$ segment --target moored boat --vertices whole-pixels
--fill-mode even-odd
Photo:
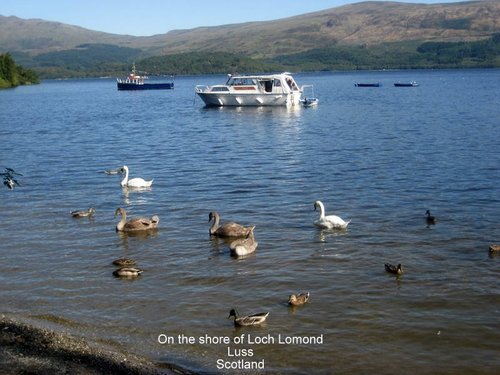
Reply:
[[[357,87],[380,87],[381,85],[381,83],[379,82],[375,82],[371,83],[355,83],[354,86]]]
[[[148,90],[169,89],[174,89],[174,84],[173,80],[169,82],[163,82],[147,83],[144,81],[150,78],[147,76],[141,76],[136,73],[135,64],[133,64],[132,70],[130,74],[125,78],[121,79],[117,77],[117,90]]]
[[[318,105],[319,99],[315,97],[314,92],[313,85],[303,85],[302,88],[304,97],[300,101],[304,107],[313,107]],[[310,94],[311,95],[306,95],[306,89],[309,88]]]
[[[313,107],[318,105],[319,99],[317,98],[305,98],[301,100],[302,105],[305,107]]]
[[[207,106],[294,106],[300,104],[303,88],[299,87],[290,73],[279,73],[281,74],[258,75],[228,75],[228,81],[224,84],[210,86],[196,85],[195,90],[196,94],[202,99]]]
[[[398,82],[394,83],[394,86],[397,87],[416,87],[420,85],[415,81],[411,81],[409,82]]]

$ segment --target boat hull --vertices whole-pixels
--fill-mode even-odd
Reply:
[[[125,83],[117,82],[117,86],[118,90],[159,90],[172,89],[174,88],[174,84],[173,82],[163,83],[145,83],[141,84],[131,83]]]
[[[397,87],[415,87],[420,86],[416,83],[394,83],[394,86]]]
[[[300,104],[300,93],[276,94],[266,94],[262,93],[254,94],[243,94],[205,92],[197,91],[198,96],[202,99],[206,106],[283,106],[294,106]]]
[[[355,83],[354,85],[357,87],[379,87],[382,85],[379,83]]]

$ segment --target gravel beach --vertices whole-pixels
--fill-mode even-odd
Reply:
[[[57,333],[44,328],[36,327],[31,324],[19,321],[11,317],[0,315],[0,373],[6,375],[35,374],[39,375],[66,374],[82,375],[113,374],[163,375],[178,374],[189,374],[191,373],[175,366],[158,365],[145,358],[129,353],[92,344],[80,338],[65,334]]]

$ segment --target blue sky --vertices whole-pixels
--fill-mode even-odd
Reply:
[[[317,11],[357,2],[352,0],[254,0],[250,1],[234,0],[182,0],[178,1],[160,0],[7,0],[0,0],[0,15],[7,16],[15,16],[26,19],[35,18],[80,26],[88,29],[118,34],[126,34],[140,36],[146,36],[163,33],[176,29],[189,29],[201,26],[213,26],[254,21],[262,21],[278,19]],[[404,0],[400,2],[424,3],[428,4],[433,3],[458,2],[455,0]]]

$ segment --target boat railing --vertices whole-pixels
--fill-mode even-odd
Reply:
[[[302,85],[300,88],[301,93],[304,98],[311,97],[309,98],[314,98],[314,86],[312,85]],[[307,90],[307,93],[306,90],[307,89],[309,89],[311,90]],[[310,94],[308,95],[306,95],[306,93]]]

